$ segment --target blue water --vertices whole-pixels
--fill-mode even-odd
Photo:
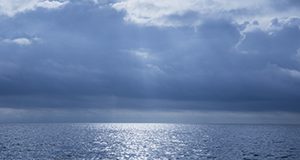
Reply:
[[[197,125],[167,124],[129,124],[131,123],[119,124],[107,123],[105,124],[0,124],[0,159],[7,160],[28,159],[36,159],[40,160],[47,159],[138,159],[204,159],[233,160],[272,159],[296,160],[300,160],[300,126],[292,125]]]

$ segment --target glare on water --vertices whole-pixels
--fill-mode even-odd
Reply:
[[[135,159],[217,159],[221,160],[238,159],[300,159],[300,126],[252,125],[189,125],[177,124],[123,123],[108,123],[98,124],[4,124],[0,125],[0,160],[31,159]]]

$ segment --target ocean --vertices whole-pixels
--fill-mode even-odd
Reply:
[[[239,160],[252,160],[256,159],[271,160],[275,159],[292,160],[300,160],[300,125],[241,125],[201,124],[197,125],[183,124],[135,123],[82,123],[74,124],[70,123],[48,124],[27,124],[0,124],[0,160],[20,160],[18,159],[30,160],[34,159],[41,160],[47,160],[51,159],[58,160],[71,160],[121,159],[179,159],[186,160],[193,159]]]

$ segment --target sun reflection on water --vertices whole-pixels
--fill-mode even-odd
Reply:
[[[297,126],[282,126],[220,125],[193,125],[171,124],[111,124],[107,123],[105,124],[36,124],[22,125],[18,124],[12,125],[3,125],[0,128],[0,159],[60,159],[69,160],[78,159],[82,160],[87,159],[91,160],[114,159],[179,159],[183,160],[190,159],[219,159],[217,160],[229,159],[299,159],[299,142],[299,132],[300,128]]]
[[[174,150],[167,149],[173,146],[170,147],[170,143],[174,144],[179,143],[181,147],[184,146],[183,142],[177,138],[174,134],[170,134],[170,130],[171,132],[175,126],[170,124],[149,124],[129,123],[126,124],[107,124],[104,128],[110,130],[108,135],[103,136],[103,135],[99,136],[96,141],[102,142],[102,144],[104,139],[110,144],[114,144],[104,148],[105,151],[113,151],[113,156],[119,159],[147,159],[150,157],[156,159],[169,159],[172,155],[176,155],[172,152],[177,152],[178,154],[178,149]],[[155,157],[155,155],[161,155],[162,150],[166,157]],[[99,129],[103,129],[103,125],[99,125]],[[164,146],[169,146],[168,148]]]

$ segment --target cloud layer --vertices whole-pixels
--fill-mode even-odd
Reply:
[[[294,0],[282,1],[234,1],[226,2],[218,0],[210,1],[199,0],[175,1],[130,0],[122,1],[73,1],[32,1],[25,3],[18,1],[15,7],[5,7],[10,1],[0,1],[0,12],[5,18],[0,18],[0,107],[13,110],[72,109],[86,110],[90,109],[147,111],[151,110],[169,112],[191,111],[220,112],[271,112],[300,112],[300,33],[299,2]],[[62,8],[57,10],[36,9],[38,8]]]
[[[259,27],[267,30],[271,21],[275,18],[282,20],[292,17],[299,17],[300,14],[298,1],[294,0],[289,0],[285,1],[279,0],[259,0],[245,1],[233,0],[229,1],[219,0],[188,0],[184,1],[178,0],[173,1],[165,0],[161,1],[151,0],[124,0],[113,4],[112,7],[119,11],[123,11],[126,13],[124,20],[130,23],[134,23],[140,25],[150,26],[167,27],[190,26],[197,26],[202,24],[206,19],[231,19],[234,23],[245,24],[252,23],[255,27]]]
[[[35,10],[39,8],[52,9],[60,8],[61,7],[68,3],[68,1],[58,1],[40,0],[0,0],[0,14],[12,17],[13,16],[19,13]]]

